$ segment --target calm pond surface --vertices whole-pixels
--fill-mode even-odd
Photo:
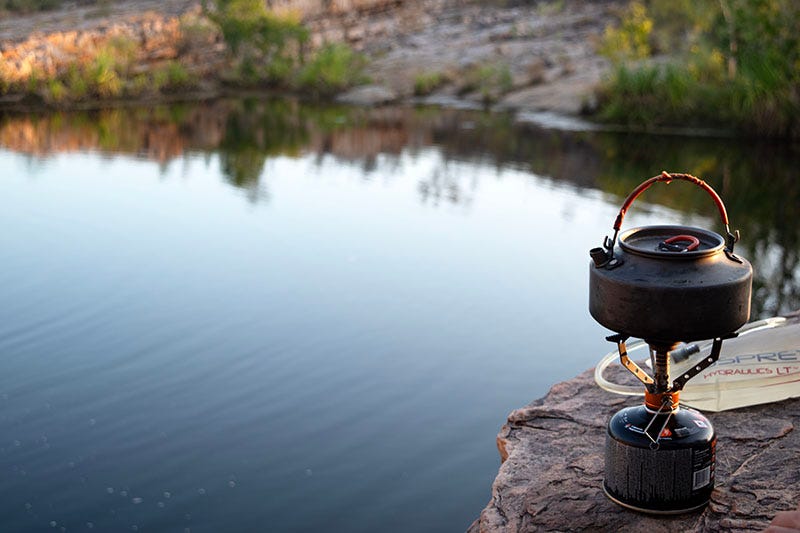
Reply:
[[[448,110],[314,108],[289,101],[222,101],[195,105],[43,115],[5,115],[0,123],[0,531],[463,531],[486,504],[499,461],[494,438],[509,411],[545,394],[550,386],[592,366],[611,348],[587,312],[588,251],[606,236],[623,197],[639,182],[665,169],[702,175],[720,192],[743,239],[738,249],[753,262],[756,272],[753,319],[800,308],[800,187],[798,154],[785,147],[729,140],[558,131],[517,124],[508,116]],[[711,201],[686,183],[651,188],[626,219],[626,224],[689,223],[721,231]]]

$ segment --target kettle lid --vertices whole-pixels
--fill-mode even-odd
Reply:
[[[619,245],[624,251],[637,255],[668,260],[679,259],[696,259],[713,255],[722,251],[725,245],[725,241],[722,236],[712,231],[689,226],[673,225],[658,225],[635,228],[623,232],[619,238]]]

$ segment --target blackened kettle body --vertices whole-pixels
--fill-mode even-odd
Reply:
[[[663,173],[639,185],[624,202],[614,226],[614,238],[605,240],[604,247],[591,249],[589,310],[591,315],[603,326],[625,336],[641,338],[651,343],[665,343],[684,342],[721,337],[732,333],[749,321],[753,270],[749,262],[733,253],[733,247],[739,236],[730,232],[726,208],[716,192],[702,180],[687,174]],[[678,179],[688,181],[705,189],[714,198],[726,229],[726,237],[705,229],[686,226],[647,226],[619,232],[625,213],[637,196],[656,181],[668,182]]]

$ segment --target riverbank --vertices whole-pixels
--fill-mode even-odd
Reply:
[[[632,0],[621,13],[619,23],[605,29],[600,50],[614,65],[613,71],[597,90],[598,108],[597,119],[601,121],[647,128],[670,126],[728,128],[741,136],[798,140],[800,136],[800,78],[797,67],[800,62],[800,41],[796,36],[796,22],[800,16],[800,5],[790,0],[775,0],[768,2],[746,2],[666,3]]]
[[[363,72],[335,91],[339,101],[367,106],[392,102],[416,102],[453,106],[473,106],[533,113],[545,111],[562,115],[576,115],[594,108],[593,90],[609,67],[607,61],[596,54],[596,43],[606,24],[613,20],[617,2],[592,3],[581,0],[515,6],[497,5],[459,0],[413,1],[361,0],[326,2],[288,0],[272,3],[274,14],[296,18],[309,33],[303,49],[307,55],[330,44],[343,45],[363,58]],[[126,0],[109,4],[66,6],[58,10],[10,16],[0,21],[3,91],[0,106],[7,108],[82,108],[116,105],[130,101],[151,102],[213,98],[246,88],[264,90],[268,83],[243,83],[231,74],[232,56],[224,37],[197,2],[186,0]],[[298,87],[293,91],[315,98],[315,91]],[[82,85],[68,77],[89,77]],[[312,72],[308,77],[318,79],[322,74]]]

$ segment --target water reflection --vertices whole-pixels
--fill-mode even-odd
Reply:
[[[745,236],[741,245],[755,266],[754,316],[766,316],[800,308],[800,198],[800,185],[794,176],[800,162],[797,150],[787,146],[720,139],[695,139],[587,132],[559,132],[516,123],[510,115],[429,109],[383,108],[374,110],[305,105],[293,100],[226,100],[159,107],[25,115],[7,114],[0,118],[0,144],[10,150],[40,157],[64,152],[97,151],[107,154],[128,154],[166,164],[188,154],[218,154],[226,181],[245,192],[253,203],[269,199],[265,164],[271,157],[316,154],[318,163],[326,156],[361,167],[368,180],[380,157],[385,165],[405,153],[415,154],[433,145],[443,153],[442,163],[418,180],[419,199],[423,204],[457,204],[468,208],[478,190],[475,177],[458,175],[450,161],[488,162],[500,169],[511,167],[574,186],[577,190],[598,189],[611,195],[611,203],[616,203],[643,179],[664,169],[685,171],[705,177],[724,197],[733,223]],[[655,187],[646,192],[646,200],[696,216],[715,217],[713,203],[693,187]]]
[[[623,194],[664,167],[707,175],[723,193],[758,273],[755,308],[760,315],[797,307],[798,191],[790,173],[796,162],[792,151],[718,141],[556,132],[515,124],[511,116],[426,109],[352,109],[252,100],[140,109],[0,117],[0,142],[15,154],[0,150],[3,184],[0,245],[0,426],[5,432],[0,441],[0,527],[4,532],[61,529],[129,530],[260,531],[268,524],[277,531],[434,531],[465,529],[485,502],[498,465],[493,437],[507,411],[543,394],[552,384],[592,365],[609,347],[586,309],[588,250],[610,226]],[[714,205],[695,188],[681,184],[650,189],[632,218],[714,224]]]

